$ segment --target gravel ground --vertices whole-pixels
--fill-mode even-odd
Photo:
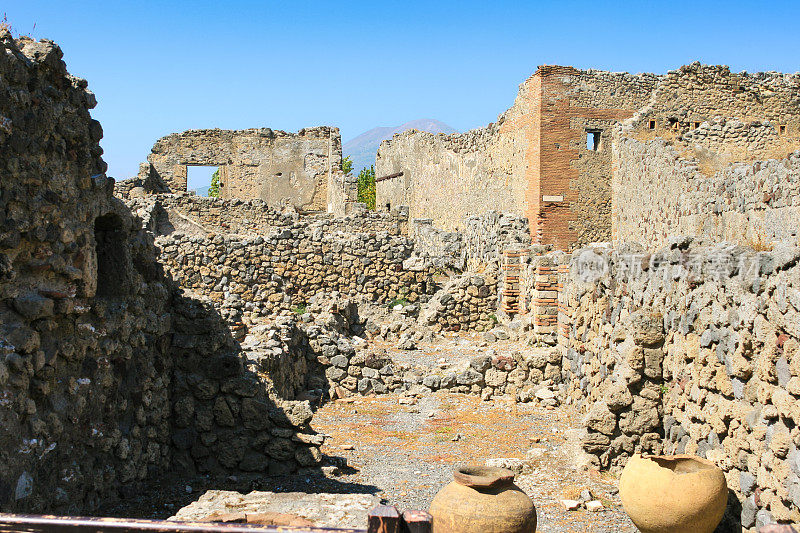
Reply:
[[[171,474],[131,492],[128,498],[101,508],[98,515],[155,518],[168,518],[210,490],[226,490],[246,493],[257,491],[347,494],[370,494],[401,509],[427,509],[434,495],[452,479],[452,470],[463,464],[482,463],[488,459],[513,459],[524,467],[515,482],[533,499],[537,508],[540,532],[574,532],[625,533],[637,531],[620,506],[614,477],[579,468],[579,417],[570,405],[553,409],[531,404],[517,404],[506,398],[482,401],[478,397],[441,391],[417,398],[394,394],[377,397],[355,397],[328,403],[316,412],[312,424],[315,430],[328,436],[322,451],[328,456],[341,458],[349,465],[336,477],[308,476],[266,477],[262,476],[215,478]],[[433,366],[443,359],[451,366],[493,348],[500,352],[524,347],[510,342],[486,344],[476,337],[449,335],[433,344],[422,344],[419,350],[403,352],[388,344],[384,346],[397,361],[416,366]],[[578,499],[586,488],[603,504],[603,511],[565,510],[560,500]]]
[[[487,459],[500,458],[526,459],[529,450],[535,449],[526,472],[517,476],[516,484],[534,499],[539,517],[538,532],[636,532],[619,504],[615,478],[581,470],[577,464],[577,436],[574,413],[565,408],[552,410],[500,400],[485,403],[476,397],[441,392],[422,398],[414,405],[399,404],[402,396],[396,395],[358,399],[352,403],[336,402],[323,407],[314,418],[315,429],[331,436],[324,449],[327,454],[345,457],[356,471],[339,479],[355,484],[375,486],[384,500],[403,509],[412,508],[427,509],[435,493],[452,479],[452,470],[462,464],[481,463]],[[586,510],[566,511],[560,503],[561,499],[578,499],[585,488],[604,504],[604,511],[590,513]]]

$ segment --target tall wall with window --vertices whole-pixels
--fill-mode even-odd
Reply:
[[[701,236],[769,249],[777,241],[798,242],[800,210],[800,183],[798,179],[798,152],[800,145],[800,75],[775,73],[731,73],[727,67],[702,65],[696,63],[668,73],[641,111],[621,124],[614,134],[613,152],[612,235],[614,241],[636,241],[653,249],[663,244],[673,235]]]
[[[289,204],[302,211],[325,211],[330,209],[330,183],[333,174],[340,173],[342,157],[341,140],[338,128],[324,126],[304,129],[294,134],[266,128],[230,131],[217,129],[193,130],[168,135],[156,141],[148,158],[150,167],[145,169],[145,173],[153,173],[174,192],[185,191],[187,187],[187,168],[193,166],[219,166],[221,197],[231,199],[261,199],[272,205]]]

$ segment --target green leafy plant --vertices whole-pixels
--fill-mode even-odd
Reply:
[[[341,165],[341,169],[345,175],[350,175],[352,172],[353,168],[353,164],[352,160],[350,156],[347,156],[342,159]]]
[[[662,384],[659,385],[659,392],[662,397],[666,396],[668,394],[669,390],[666,385],[662,383]]]
[[[211,179],[211,183],[208,192],[208,196],[218,198],[220,194],[220,187],[219,169],[216,169],[212,175]]]
[[[296,314],[301,315],[306,313],[307,309],[307,305],[304,303],[302,303],[291,309]]]
[[[498,324],[499,322],[499,321],[495,314],[491,314],[490,313],[489,318],[493,323],[494,324]]]
[[[404,298],[400,297],[402,298],[397,298],[390,301],[387,305],[389,309],[393,309],[394,307],[398,305],[402,305],[404,307],[410,303],[409,301]]]
[[[374,166],[370,166],[369,168],[365,168],[360,171],[357,182],[358,201],[366,204],[368,209],[375,210],[376,204],[376,194],[375,173]]]

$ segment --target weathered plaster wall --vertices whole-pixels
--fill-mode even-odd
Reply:
[[[326,211],[329,206],[329,183],[341,168],[341,140],[338,128],[326,127],[301,129],[295,134],[266,128],[242,130],[191,130],[181,133],[171,134],[156,141],[148,159],[158,177],[174,191],[186,191],[188,165],[220,166],[221,193],[223,198],[261,199],[272,205],[287,203],[301,210]]]
[[[698,158],[684,159],[686,144],[661,140],[641,141],[626,137],[617,139],[614,151],[615,163],[613,221],[615,242],[643,242],[652,250],[662,246],[673,235],[707,236],[714,239],[766,247],[777,241],[799,242],[800,229],[800,151],[782,159],[728,164],[708,175],[704,160]],[[714,145],[741,146],[755,157],[769,151],[769,140],[775,138],[774,130],[759,123],[739,127],[740,122],[715,123],[721,139]],[[697,140],[699,129],[692,134],[692,142]],[[734,137],[728,140],[726,133]]]
[[[377,209],[385,209],[387,204],[392,208],[402,205],[409,206],[410,219],[419,218],[432,219],[435,226],[447,230],[461,229],[465,216],[483,214],[502,206],[503,211],[522,214],[524,201],[524,184],[513,179],[510,170],[512,152],[508,141],[501,133],[501,124],[491,124],[486,127],[461,134],[437,135],[413,130],[395,135],[392,139],[382,143],[378,151],[376,162],[376,178],[402,172],[402,176],[378,182],[376,186]]]

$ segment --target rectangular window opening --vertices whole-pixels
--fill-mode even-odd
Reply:
[[[654,130],[656,127],[656,121],[654,120],[650,120],[649,123],[649,128],[650,130]]]
[[[696,121],[694,122],[693,123],[693,128],[696,129],[700,127],[702,122]]]
[[[781,135],[785,135],[787,130],[787,126],[785,125],[779,125],[779,134]]]
[[[600,149],[601,139],[601,130],[587,130],[586,147],[588,150],[597,151]]]
[[[221,184],[219,177],[219,167],[212,166],[187,165],[187,192],[200,196],[207,197],[211,196],[216,197],[220,196],[219,191]]]

